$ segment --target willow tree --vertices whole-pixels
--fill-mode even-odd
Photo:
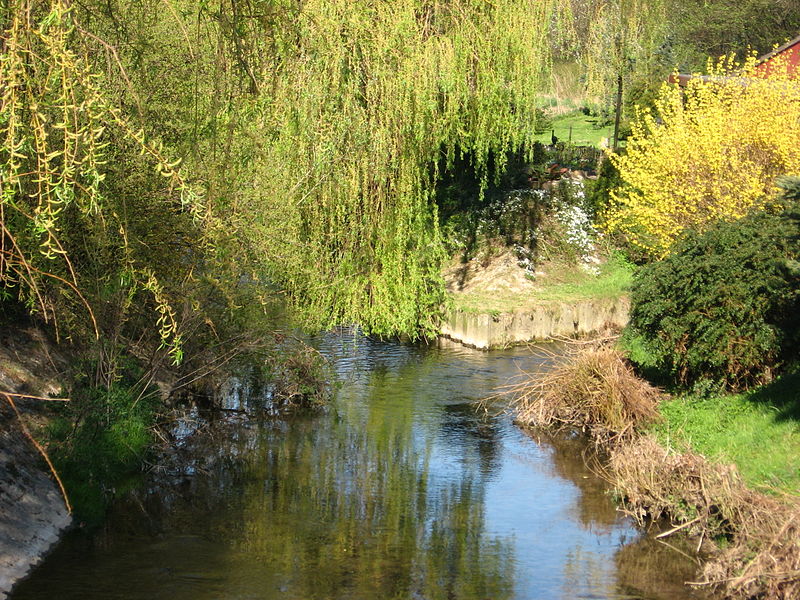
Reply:
[[[5,261],[1,266],[5,290],[18,289],[44,312],[57,310],[43,292],[43,281],[59,283],[62,296],[82,297],[100,268],[104,281],[127,281],[124,304],[131,305],[132,287],[152,289],[165,339],[179,336],[171,305],[185,297],[183,281],[200,276],[214,278],[235,306],[237,289],[259,281],[283,293],[301,321],[314,328],[353,322],[374,333],[419,335],[433,332],[445,294],[439,272],[443,255],[433,194],[440,164],[452,169],[458,155],[469,155],[484,183],[504,166],[503,157],[533,141],[536,93],[548,68],[551,36],[567,28],[569,14],[554,0],[356,0],[211,0],[199,3],[182,0],[105,1],[14,0],[7,3],[3,37],[3,80],[17,82],[3,87],[3,216]],[[172,244],[163,229],[173,218],[186,223],[177,232],[181,240],[202,236],[202,244]],[[105,302],[106,285],[95,286],[94,305]],[[102,251],[86,251],[85,240],[103,239]],[[113,268],[95,264],[99,255],[107,256]],[[142,162],[130,158],[144,151]]]
[[[114,335],[103,326],[114,328],[141,305],[151,308],[150,323],[175,360],[180,358],[180,338],[174,309],[159,275],[175,268],[177,260],[164,269],[150,255],[147,236],[138,235],[149,216],[174,235],[179,231],[192,235],[207,216],[197,189],[193,187],[159,142],[149,140],[111,96],[101,75],[93,69],[91,59],[75,40],[81,29],[66,1],[11,0],[3,6],[0,66],[0,298],[14,295],[31,309],[69,333],[91,330],[97,335]],[[137,181],[136,206],[118,195],[118,182],[106,179],[115,169],[116,160],[131,155],[149,175],[145,181]],[[107,300],[115,295],[114,311]]]
[[[613,98],[616,110],[615,142],[618,133],[624,90],[638,88],[637,94],[642,93],[642,88],[650,86],[659,75],[670,71],[674,65],[665,65],[662,54],[670,29],[668,18],[667,4],[661,0],[572,0],[572,12],[581,17],[576,18],[578,54],[586,73],[587,91],[590,95],[605,98]],[[643,98],[636,98],[637,103]]]
[[[550,1],[418,0],[378,1],[374,0],[309,0],[298,14],[291,43],[280,47],[263,68],[262,93],[253,111],[259,138],[252,143],[253,189],[238,203],[245,220],[241,227],[271,281],[279,284],[302,319],[315,327],[354,322],[375,333],[433,333],[444,294],[439,272],[443,253],[432,196],[439,163],[451,168],[458,153],[469,154],[486,184],[491,156],[499,170],[506,152],[526,146],[534,136],[536,93],[549,65],[549,39],[553,25],[566,17]]]

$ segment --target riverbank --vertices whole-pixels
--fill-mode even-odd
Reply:
[[[795,449],[800,441],[800,428],[787,411],[772,410],[778,401],[786,407],[796,406],[797,393],[792,376],[750,393],[713,400],[688,396],[670,398],[637,377],[626,357],[613,347],[585,347],[564,359],[552,373],[515,390],[518,422],[529,426],[577,429],[587,432],[606,457],[601,468],[614,487],[622,507],[642,525],[668,518],[672,526],[662,537],[678,534],[693,538],[697,554],[706,558],[693,586],[713,590],[719,597],[735,599],[765,598],[792,599],[800,595],[800,507],[798,496]],[[736,421],[747,421],[753,426],[753,414],[763,415],[756,423],[762,439],[749,438]],[[699,412],[711,413],[714,426],[701,422]],[[771,453],[771,465],[764,458],[775,444],[787,446]],[[772,412],[772,424],[766,420],[765,412]],[[794,395],[787,398],[785,391],[793,389]],[[738,412],[730,409],[738,403]]]
[[[180,367],[163,368],[144,377],[135,360],[130,357],[108,388],[86,383],[96,367],[70,345],[59,345],[47,335],[46,330],[25,319],[5,319],[0,331],[0,600],[43,559],[74,521],[89,530],[105,522],[110,504],[146,483],[148,472],[166,467],[172,473],[196,468],[197,452],[186,444],[186,437],[197,428],[197,419],[186,419],[186,413],[201,408],[205,413],[257,419],[265,415],[314,408],[327,403],[331,394],[330,374],[319,353],[298,338],[276,332],[268,340],[243,338],[188,358]]]
[[[465,263],[456,260],[444,273],[450,304],[440,330],[444,337],[474,348],[485,350],[562,337],[579,337],[622,329],[628,322],[630,304],[627,295],[632,276],[630,266],[613,257],[586,264],[567,263],[555,261],[542,263],[533,273],[527,263],[516,258],[514,249],[504,249],[489,258],[475,258]]]
[[[140,488],[130,500],[116,505],[106,525],[92,538],[77,530],[15,594],[15,600],[105,600],[119,591],[119,582],[135,576],[137,585],[125,590],[128,600],[190,600],[200,597],[236,596],[266,598],[458,598],[464,600],[527,598],[561,600],[565,595],[610,600],[637,597],[659,600],[687,600],[679,583],[691,576],[692,561],[642,535],[631,521],[617,512],[605,482],[584,465],[582,440],[530,439],[505,413],[485,415],[475,411],[475,402],[512,377],[548,367],[525,347],[485,353],[456,345],[400,344],[346,333],[317,336],[315,345],[330,361],[342,385],[330,410],[255,421],[240,419],[229,427],[209,429],[208,444],[193,452],[201,437],[180,447],[198,457],[193,463],[164,463],[166,485],[159,489]]]
[[[5,598],[15,583],[26,575],[54,545],[72,521],[63,496],[33,442],[25,433],[24,427],[38,428],[43,422],[40,408],[43,400],[32,399],[25,396],[51,397],[59,393],[67,361],[42,331],[33,327],[17,328],[4,327],[0,332],[0,599]]]

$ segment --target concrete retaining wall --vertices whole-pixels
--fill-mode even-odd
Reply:
[[[552,337],[571,337],[594,333],[611,327],[620,328],[627,324],[630,304],[626,297],[612,299],[588,300],[571,303],[547,303],[535,308],[495,315],[463,312],[456,309],[452,310],[442,328],[441,335],[468,346],[480,349],[500,348],[536,340],[542,340]]]

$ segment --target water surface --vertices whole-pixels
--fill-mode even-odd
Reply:
[[[586,469],[581,441],[534,439],[513,425],[508,415],[476,413],[475,402],[523,373],[546,368],[547,360],[525,348],[486,353],[459,347],[421,347],[357,339],[346,334],[322,336],[315,344],[331,360],[340,383],[334,404],[322,414],[214,427],[210,442],[181,473],[167,472],[154,483],[116,506],[104,530],[92,535],[73,533],[16,592],[13,599],[243,600],[248,599],[635,599],[672,600],[691,597],[680,583],[693,577],[693,563],[678,551],[645,537],[615,509],[603,482]]]

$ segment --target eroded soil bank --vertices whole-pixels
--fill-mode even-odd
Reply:
[[[441,334],[447,338],[473,348],[484,350],[507,347],[546,339],[590,336],[622,329],[628,323],[630,303],[626,294],[628,274],[606,259],[596,264],[551,262],[540,264],[534,274],[507,248],[488,258],[475,258],[466,262],[454,261],[443,273],[451,303],[441,325]]]
[[[0,394],[0,598],[5,598],[14,584],[28,573],[59,539],[72,520],[59,490],[33,443],[23,432],[20,420],[32,427],[39,422],[38,408],[42,400],[26,399],[25,395],[47,397],[57,395],[60,389],[59,378],[66,368],[66,361],[41,332],[32,328],[4,328],[0,333],[0,392],[20,395],[11,397],[20,413],[15,412],[7,396]]]

